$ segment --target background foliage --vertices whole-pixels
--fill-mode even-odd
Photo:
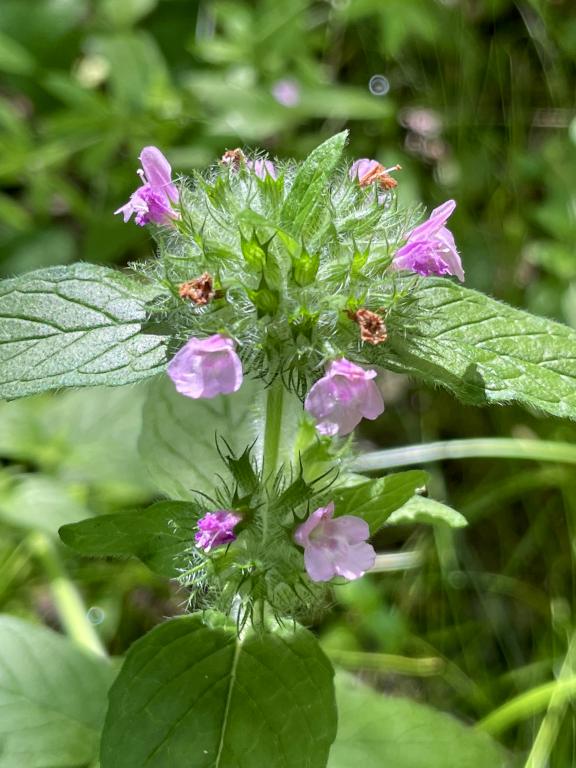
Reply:
[[[575,106],[576,15],[569,0],[386,0],[195,2],[180,0],[2,0],[0,14],[0,271],[9,278],[29,269],[80,261],[124,264],[151,252],[147,233],[111,215],[135,187],[136,157],[143,144],[158,144],[182,173],[209,163],[227,147],[260,145],[281,157],[302,157],[321,139],[344,127],[351,128],[350,157],[373,156],[388,165],[401,163],[399,196],[433,206],[452,196],[459,204],[452,224],[467,272],[467,285],[576,327],[576,129]],[[433,492],[467,517],[471,525],[462,531],[398,528],[379,534],[379,550],[394,553],[381,564],[384,572],[337,590],[337,611],[317,624],[329,655],[384,690],[405,695],[474,722],[507,701],[572,670],[575,595],[574,538],[576,515],[574,471],[560,449],[554,461],[521,460],[519,447],[506,462],[480,456],[471,448],[472,459],[431,464]],[[85,561],[58,547],[56,528],[91,515],[133,509],[156,498],[158,493],[136,451],[144,386],[120,391],[71,392],[0,405],[0,610],[60,628],[58,580],[70,576],[82,594],[98,634],[117,655],[163,618],[182,612],[186,597],[133,561]],[[456,405],[448,394],[420,388],[391,374],[386,381],[387,414],[363,433],[364,444],[386,447],[481,436],[530,437],[573,443],[575,427],[512,407],[481,409]],[[492,728],[506,745],[524,755],[545,739],[553,767],[566,768],[576,750],[575,717],[565,697],[540,728],[545,704]],[[283,107],[273,95],[279,80],[298,84],[299,103]]]

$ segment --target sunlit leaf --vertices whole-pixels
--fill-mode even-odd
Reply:
[[[423,524],[443,524],[455,528],[465,527],[467,524],[467,520],[462,514],[450,507],[444,504],[432,499],[418,495],[415,495],[401,507],[391,514],[387,521],[387,525],[399,525],[420,523]]]
[[[336,506],[336,515],[354,515],[362,518],[369,524],[371,533],[375,533],[388,519],[392,513],[407,502],[414,494],[417,489],[425,486],[429,475],[425,472],[420,470],[413,470],[394,474],[343,488],[337,488],[334,492],[333,496]]]

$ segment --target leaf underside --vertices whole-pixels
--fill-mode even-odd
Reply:
[[[411,298],[415,300],[397,332],[391,331],[386,348],[372,352],[373,359],[394,370],[413,375],[429,383],[444,386],[465,402],[476,405],[517,401],[523,405],[562,417],[576,419],[576,332],[568,327],[514,308],[445,279],[429,278],[420,281]]]
[[[107,268],[80,263],[71,266],[43,269],[0,283],[0,398],[11,399],[55,388],[67,387],[128,384],[150,376],[163,368],[165,357],[163,337],[141,333],[141,327],[146,318],[145,302],[151,298],[149,287],[119,272]]]

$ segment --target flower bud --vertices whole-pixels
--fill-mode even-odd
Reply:
[[[236,539],[234,528],[242,519],[241,515],[237,514],[232,511],[223,509],[208,513],[198,520],[198,530],[195,536],[196,544],[206,552],[208,552],[217,547],[230,543]]]

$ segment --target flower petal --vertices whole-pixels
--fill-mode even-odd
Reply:
[[[142,150],[139,158],[148,182],[154,188],[161,191],[170,198],[173,202],[177,202],[179,198],[177,187],[172,182],[172,170],[168,161],[162,152],[156,146],[148,146]]]
[[[324,521],[333,517],[334,511],[334,503],[330,502],[326,507],[321,507],[312,512],[305,522],[300,525],[296,530],[293,537],[296,543],[303,547],[308,546],[310,534]]]
[[[367,543],[359,543],[348,547],[345,556],[340,556],[338,560],[335,564],[336,573],[349,580],[354,580],[359,578],[374,565],[376,554],[372,546]]]
[[[371,420],[378,418],[384,411],[385,407],[382,395],[375,382],[366,382],[364,389],[365,395],[361,402],[361,413],[362,417]]]
[[[306,570],[311,580],[317,582],[329,581],[337,572],[335,565],[332,560],[332,553],[319,543],[311,543],[305,548],[304,559]]]
[[[349,545],[354,545],[366,541],[370,535],[370,531],[368,523],[360,517],[353,515],[343,515],[335,518],[332,522],[332,526],[336,529],[337,535],[346,539]]]
[[[408,236],[408,241],[426,240],[434,236],[441,228],[445,226],[446,222],[456,207],[456,203],[453,199],[448,201],[434,209],[427,220],[413,229]]]

